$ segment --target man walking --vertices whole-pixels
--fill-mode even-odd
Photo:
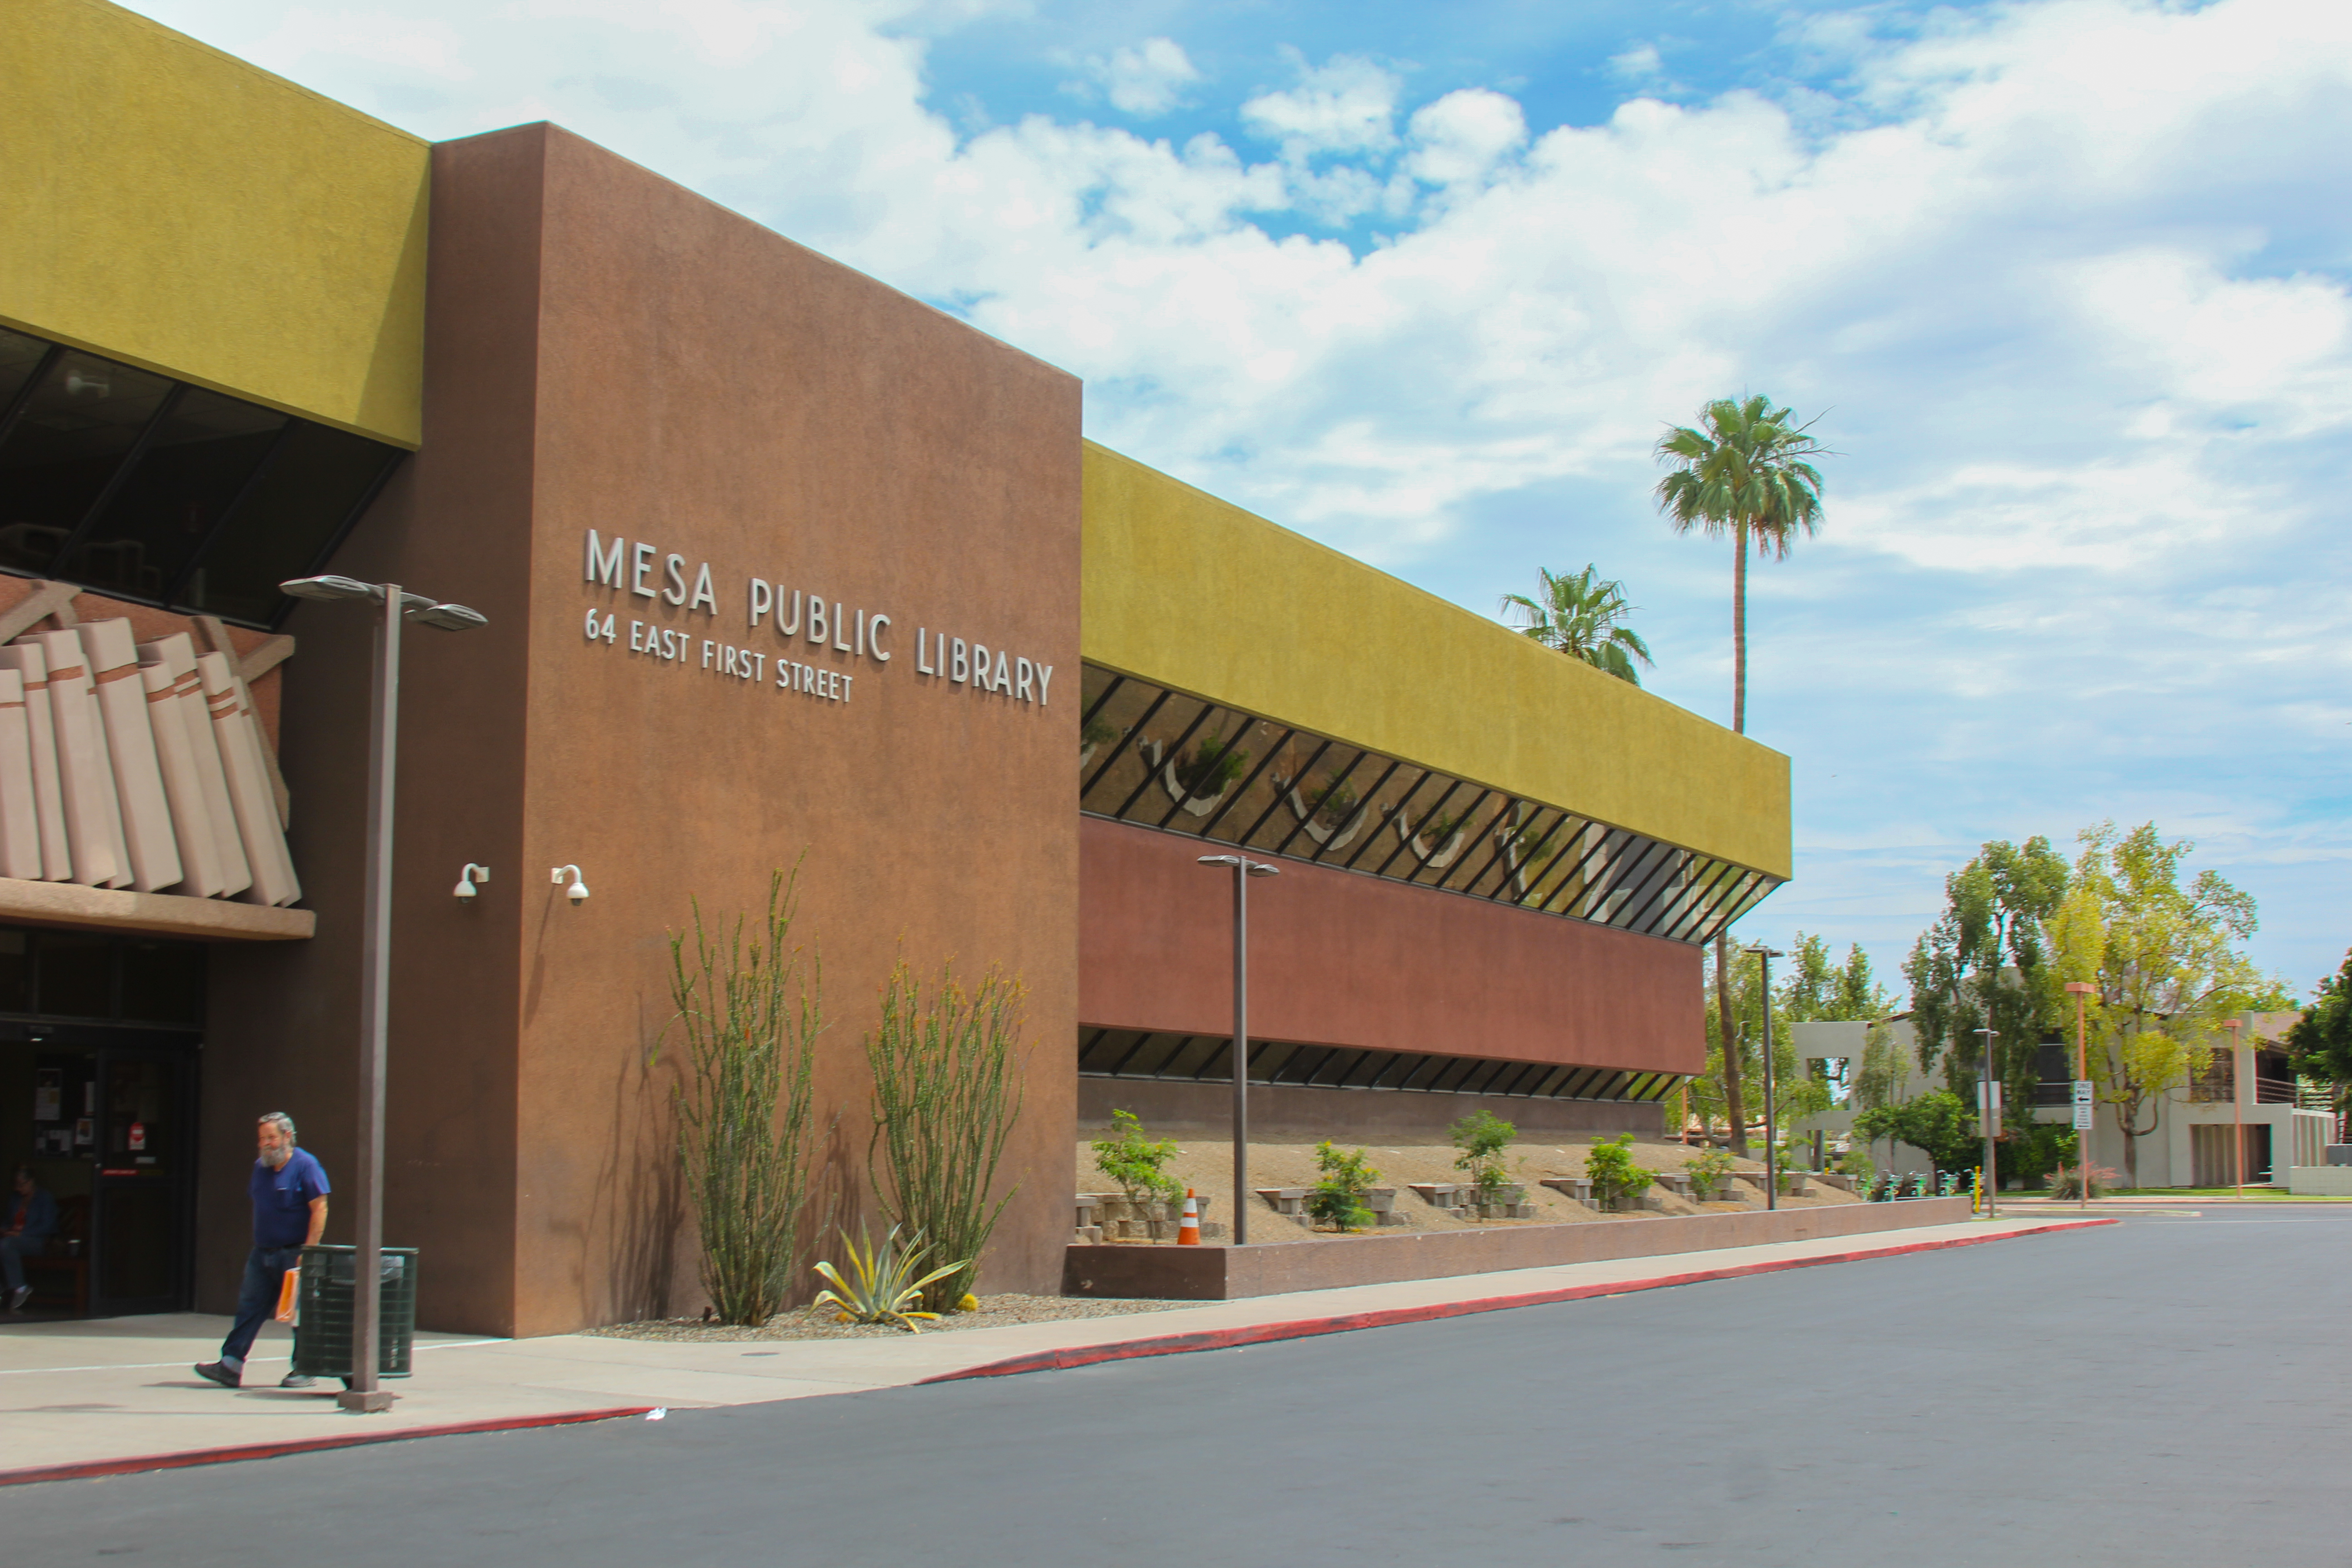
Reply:
[[[295,1124],[284,1113],[273,1112],[259,1118],[257,1131],[258,1154],[249,1182],[253,1213],[253,1247],[247,1258],[235,1321],[216,1363],[196,1364],[194,1370],[201,1376],[229,1388],[240,1387],[245,1360],[263,1323],[274,1316],[287,1269],[296,1267],[302,1246],[319,1243],[327,1221],[329,1184],[321,1164],[311,1155],[297,1148]],[[303,1388],[316,1383],[311,1377],[291,1373],[281,1380],[280,1387]]]

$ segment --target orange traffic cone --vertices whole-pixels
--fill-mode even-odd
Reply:
[[[1192,1189],[1187,1189],[1177,1239],[1178,1245],[1197,1246],[1201,1244],[1199,1223],[1198,1201]]]

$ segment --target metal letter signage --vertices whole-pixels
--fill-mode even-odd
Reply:
[[[716,580],[709,562],[698,563],[688,587],[688,558],[646,541],[631,542],[588,530],[583,542],[583,584],[607,604],[590,605],[583,623],[584,641],[631,654],[647,665],[719,674],[746,686],[795,693],[826,703],[847,704],[859,672],[871,677],[887,672],[893,656],[887,640],[894,623],[892,616],[770,577],[744,577],[747,637],[765,628],[776,641],[768,647],[740,647],[656,619],[630,618],[624,624],[608,601],[625,595],[666,602],[678,613],[663,619],[719,615]],[[921,685],[999,698],[1010,703],[1047,706],[1055,667],[1009,649],[917,626],[914,673]],[[810,653],[826,662],[803,663],[791,653]],[[864,665],[862,671],[840,668],[844,664]]]

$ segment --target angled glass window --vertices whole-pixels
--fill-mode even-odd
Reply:
[[[1434,1053],[1402,1053],[1370,1047],[1324,1046],[1251,1037],[1248,1073],[1252,1083],[1366,1090],[1448,1092],[1528,1099],[1566,1099],[1650,1102],[1664,1100],[1689,1080],[1675,1073],[1638,1073]],[[1079,1077],[1230,1083],[1233,1071],[1231,1037],[1150,1033],[1081,1026],[1077,1037],[1077,1070]]]
[[[1534,801],[1088,665],[1084,670],[1080,765],[1082,813],[1693,944],[1711,940],[1779,885],[1775,879]]]
[[[288,416],[203,389],[188,388],[166,415],[131,473],[71,546],[61,568],[72,580],[119,594],[162,602],[253,478],[291,421]]]
[[[320,569],[404,454],[396,447],[25,334],[0,330],[0,570],[72,582],[112,595],[268,628],[291,606],[275,584]]]
[[[107,497],[152,422],[176,388],[170,380],[77,351],[53,355],[38,380],[26,392],[9,429],[0,438],[0,566],[46,574],[90,510]]]
[[[52,345],[40,339],[0,328],[0,425],[5,425],[7,414],[19,394],[37,374]]]
[[[321,564],[355,511],[373,493],[399,454],[382,444],[319,425],[297,421],[287,433],[217,538],[173,597],[178,606],[251,624],[266,624],[276,617],[285,601],[276,585]]]

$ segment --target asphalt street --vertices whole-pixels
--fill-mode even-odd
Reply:
[[[2110,1227],[1230,1351],[556,1430],[451,1438],[0,1492],[0,1561],[19,1568],[131,1557],[184,1567],[479,1563],[677,1568],[722,1564],[1020,1564],[1026,1568],[1181,1565],[1756,1563],[2319,1565],[2352,1563],[2344,1413],[2352,1363],[2343,1309],[2352,1268],[2352,1208],[2268,1206],[2135,1217]]]

